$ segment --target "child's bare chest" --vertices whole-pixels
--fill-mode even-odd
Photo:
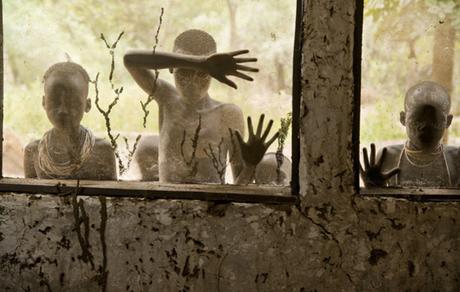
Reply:
[[[226,111],[221,108],[208,111],[192,111],[180,107],[171,110],[165,114],[162,122],[161,137],[160,144],[164,141],[168,141],[176,143],[180,143],[184,140],[198,140],[198,143],[207,145],[208,143],[217,144],[222,138],[226,139],[229,134],[228,127],[232,127],[231,126],[227,119]]]

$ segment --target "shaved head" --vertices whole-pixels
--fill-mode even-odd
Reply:
[[[445,114],[449,114],[451,105],[450,97],[448,93],[445,88],[438,84],[434,82],[430,81],[425,81],[415,85],[408,90],[405,97],[404,105],[406,111],[414,109],[417,105],[430,105],[440,110]]]
[[[197,55],[210,55],[216,52],[216,43],[214,39],[211,35],[204,31],[195,29],[191,29],[183,32],[175,39],[173,51],[175,52],[179,50],[187,52],[188,54]]]
[[[80,65],[76,63],[70,62],[62,62],[51,65],[44,74],[43,81],[45,84],[45,92],[47,88],[47,79],[48,81],[52,75],[53,77],[51,83],[53,83],[58,79],[81,78],[77,83],[79,88],[81,88],[83,92],[82,97],[86,98],[88,94],[88,90],[90,78],[86,70]]]

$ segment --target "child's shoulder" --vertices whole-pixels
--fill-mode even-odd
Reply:
[[[380,148],[379,150],[379,154],[377,155],[377,159],[381,159],[382,152],[385,147],[386,150],[386,154],[383,163],[383,170],[385,171],[389,171],[398,166],[398,164],[403,148],[404,150],[404,145],[402,144],[392,144],[394,145],[390,145]]]
[[[25,146],[24,151],[30,153],[32,152],[33,153],[37,151],[39,143],[40,143],[41,139],[37,139],[30,142]]]
[[[443,148],[444,146],[444,151],[447,152],[459,152],[460,150],[460,148],[458,146],[450,145],[444,145]]]
[[[444,145],[444,152],[446,156],[453,158],[459,159],[460,157],[460,148],[458,146],[448,145]]]
[[[242,114],[242,111],[240,107],[235,104],[231,103],[221,103],[221,105],[226,112],[236,113],[238,114]]]
[[[404,148],[404,144],[393,144],[395,145],[390,145],[383,147],[387,149],[387,155],[399,155],[403,149]]]
[[[104,152],[108,152],[112,153],[114,152],[111,144],[108,140],[104,138],[96,137],[95,140],[95,145],[94,143],[95,150]]]
[[[219,112],[219,114],[230,115],[243,116],[243,114],[241,108],[235,104],[231,103],[226,103],[214,100],[213,99],[213,103],[210,109],[210,111],[215,112]]]

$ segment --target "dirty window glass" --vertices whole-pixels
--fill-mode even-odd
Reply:
[[[364,4],[362,59],[361,120],[360,136],[361,148],[366,148],[361,154],[361,185],[371,186],[444,187],[458,187],[460,182],[460,169],[458,153],[460,142],[460,65],[460,5],[458,1],[446,1],[416,0],[400,1],[366,0]]]
[[[296,1],[193,0],[189,1],[154,1],[140,0],[128,2],[83,0],[69,1],[47,1],[16,0],[3,2],[4,71],[3,176],[58,179],[73,178],[96,180],[137,180],[173,183],[225,183],[289,185],[291,169],[291,121],[292,59],[294,40]]]

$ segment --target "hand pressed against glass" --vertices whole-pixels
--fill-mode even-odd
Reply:
[[[376,151],[375,144],[371,143],[371,149],[370,156],[368,156],[367,148],[363,148],[364,169],[360,162],[360,170],[364,183],[366,187],[382,187],[386,185],[387,180],[398,173],[399,173],[400,169],[398,168],[393,169],[387,172],[382,172],[382,166],[384,161],[387,154],[387,149],[383,147],[380,157],[376,162]]]
[[[228,75],[235,76],[242,79],[249,81],[253,81],[253,78],[241,72],[241,71],[252,72],[258,72],[258,69],[241,64],[244,63],[251,62],[255,62],[258,60],[255,58],[234,58],[240,55],[249,53],[249,50],[240,50],[235,52],[214,54],[210,56],[206,59],[205,66],[207,72],[215,79],[236,89],[238,88],[235,83],[227,78]]]
[[[270,120],[262,135],[263,125],[265,116],[266,115],[262,114],[259,119],[257,128],[256,133],[254,133],[251,116],[247,118],[248,130],[249,134],[248,141],[244,142],[241,134],[237,129],[235,133],[244,163],[250,166],[256,166],[262,159],[266,152],[268,148],[278,137],[279,133],[277,132],[271,139],[266,142],[265,141],[271,129],[273,124],[273,120]]]
[[[234,183],[238,184],[248,184],[254,179],[255,171],[257,166],[263,158],[268,148],[278,137],[279,133],[275,133],[273,137],[266,142],[266,140],[273,124],[273,120],[270,120],[265,130],[263,130],[264,114],[262,114],[259,119],[256,133],[254,133],[251,116],[247,118],[247,122],[249,135],[247,142],[244,142],[242,135],[238,130],[229,129],[232,138],[234,135],[236,138],[243,162],[244,167]]]

